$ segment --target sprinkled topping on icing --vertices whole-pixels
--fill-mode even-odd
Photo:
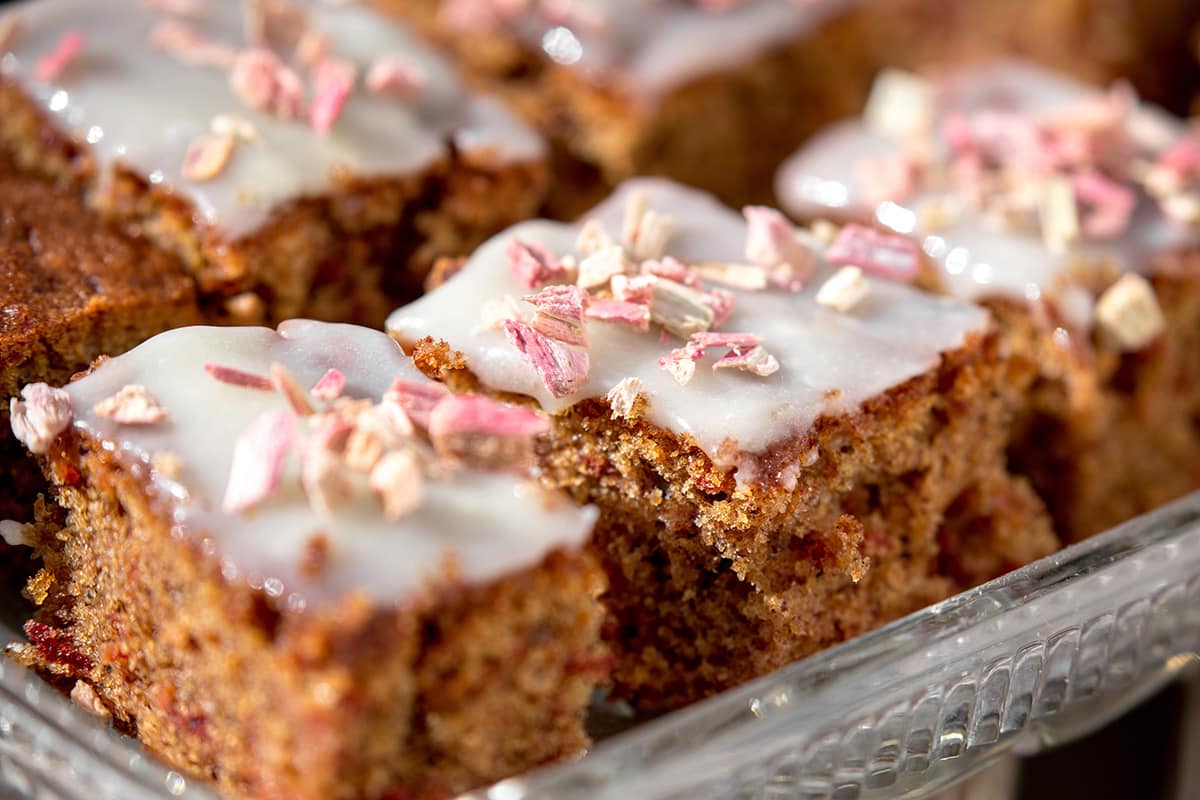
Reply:
[[[284,365],[277,362],[271,364],[272,379],[275,387],[287,401],[293,412],[299,416],[307,416],[313,414],[315,410],[308,397],[296,379]]]
[[[540,412],[518,407],[502,405],[483,396],[451,395],[441,400],[431,413],[428,432],[437,452],[441,457],[490,469],[525,469],[533,464],[533,439],[549,431],[549,422]]]
[[[219,136],[230,136],[248,142],[257,142],[260,138],[258,131],[249,120],[230,114],[219,114],[214,116],[210,124],[210,129],[213,134]]]
[[[584,313],[590,298],[582,288],[570,285],[547,286],[538,294],[526,296],[524,300],[537,308],[532,321],[532,328],[548,337],[568,345],[586,348],[588,343],[584,321]]]
[[[86,38],[81,31],[69,31],[62,36],[52,51],[44,55],[38,62],[35,70],[35,74],[39,80],[48,81],[57,79],[83,48]]]
[[[1127,351],[1137,351],[1149,344],[1165,330],[1165,320],[1152,286],[1140,275],[1129,273],[1124,275],[1103,293],[1096,304],[1095,313],[1097,322],[1103,331],[1110,336],[1120,349]]]
[[[296,431],[296,418],[293,413],[283,410],[266,411],[254,424],[240,435],[236,443],[226,491],[222,507],[227,512],[243,511],[263,501],[278,488],[283,469],[284,460],[292,447]]]
[[[759,206],[749,206],[742,211],[747,219],[746,258],[753,264],[772,269],[772,278],[778,285],[793,291],[799,290],[811,270],[814,255],[798,238],[794,227],[778,210]]]
[[[424,70],[404,54],[393,54],[378,58],[371,66],[367,74],[366,83],[368,90],[376,94],[389,95],[405,100],[409,99],[420,93],[426,86],[428,78]]]
[[[346,380],[345,375],[339,370],[330,368],[309,391],[312,397],[318,401],[329,402],[341,396],[345,388]]]
[[[895,280],[905,281],[912,280],[917,274],[920,264],[920,251],[917,243],[908,237],[888,234],[856,224],[848,224],[842,228],[825,253],[827,260],[836,265],[856,266],[866,272]]]
[[[181,171],[184,178],[195,181],[208,181],[216,178],[225,170],[233,153],[235,138],[227,134],[214,136],[201,136],[194,140],[189,146],[185,155]]]
[[[229,76],[230,86],[234,94],[250,108],[286,119],[301,119],[305,111],[304,86],[300,76],[271,50],[264,48],[253,48],[239,52],[232,65]]]
[[[528,359],[541,378],[547,389],[556,397],[564,397],[574,393],[587,378],[589,363],[588,354],[549,337],[529,325],[513,320],[506,320],[503,325],[509,342]]]
[[[642,382],[638,377],[631,376],[623,379],[618,383],[607,393],[606,399],[610,403],[612,418],[617,419],[631,419],[638,397],[644,388]]]
[[[204,371],[217,380],[232,385],[268,391],[274,391],[276,387],[275,382],[269,377],[258,375],[232,367],[223,365],[209,363],[204,365]]]
[[[96,404],[92,412],[101,417],[111,419],[119,424],[134,425],[154,424],[166,418],[167,412],[153,395],[141,384],[127,384],[117,393]]]
[[[70,425],[73,418],[72,398],[65,391],[51,387],[43,383],[34,383],[21,388],[21,400],[10,398],[11,427],[16,438],[33,454],[44,454],[53,441]]]
[[[535,243],[527,243],[515,238],[506,252],[514,276],[523,287],[530,289],[536,289],[553,282],[565,280],[570,276],[567,267],[545,248]]]
[[[870,284],[865,278],[862,270],[856,266],[845,266],[840,269],[823,284],[817,294],[816,301],[822,305],[844,313],[850,311],[868,297],[870,290]]]
[[[1067,326],[1084,330],[1098,322],[1092,300],[1097,277],[1108,270],[1135,271],[1150,267],[1156,254],[1200,242],[1200,138],[1158,109],[1141,105],[1130,88],[1120,83],[1105,93],[1020,62],[1002,62],[933,81],[893,71],[881,77],[862,121],[834,125],[795,155],[781,172],[778,190],[796,216],[856,219],[903,234],[919,236],[920,248],[903,239],[896,254],[909,274],[925,258],[942,269],[947,288],[971,300],[1003,295],[1053,302]],[[868,242],[865,229],[846,226],[827,254],[834,263],[854,264],[869,273],[878,259],[845,257],[850,236]]]

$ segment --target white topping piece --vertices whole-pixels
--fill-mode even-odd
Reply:
[[[1080,224],[1074,189],[1069,178],[1061,175],[1055,175],[1044,182],[1041,189],[1039,208],[1042,236],[1047,248],[1056,255],[1066,253],[1072,244],[1078,240],[1080,235]]]
[[[1134,273],[1127,273],[1105,291],[1096,304],[1095,317],[1098,325],[1124,351],[1136,351],[1142,349],[1162,333],[1165,328],[1165,319],[1152,287],[1146,279]]]
[[[822,285],[817,294],[816,299],[818,303],[843,313],[849,312],[869,295],[870,285],[860,268],[853,266],[846,266],[841,268]]]
[[[92,412],[99,416],[111,419],[119,424],[132,425],[154,424],[166,418],[167,412],[153,395],[141,384],[127,384],[117,393],[96,404]]]
[[[611,414],[614,419],[630,419],[638,397],[644,388],[642,382],[639,378],[631,376],[623,379],[607,393],[606,398],[611,408]]]
[[[72,400],[69,394],[63,390],[53,388],[43,383],[35,383],[24,387],[21,392],[21,401],[13,397],[10,402],[11,427],[16,438],[33,454],[44,454],[54,440],[70,425],[73,418]]]
[[[181,173],[185,179],[201,182],[214,180],[224,172],[232,156],[235,140],[232,134],[212,136],[201,136],[194,140],[189,146],[184,158]]]
[[[576,239],[575,248],[582,256],[587,257],[616,244],[600,221],[593,218],[585,221]]]
[[[929,81],[917,75],[897,69],[886,69],[877,76],[871,91],[863,116],[866,125],[877,133],[898,139],[927,132],[932,128],[935,118],[934,90]]]
[[[14,547],[19,546],[31,546],[32,542],[30,536],[31,525],[13,520],[5,519],[7,520],[0,520],[0,538],[10,546]]]
[[[70,693],[70,698],[74,704],[92,715],[102,719],[111,717],[111,712],[97,694],[91,684],[84,681],[78,680]]]
[[[224,113],[215,115],[210,124],[210,130],[217,137],[232,137],[248,142],[257,142],[260,138],[258,132],[253,123],[242,117],[231,114]]]
[[[420,462],[415,453],[409,450],[398,450],[387,454],[375,466],[371,472],[369,482],[370,487],[379,497],[383,504],[385,517],[390,520],[400,519],[416,510],[421,505],[423,493],[423,481]]]
[[[578,268],[577,285],[585,289],[591,289],[605,285],[615,276],[626,274],[632,269],[632,265],[626,257],[624,249],[618,245],[610,244],[594,251],[580,262]]]

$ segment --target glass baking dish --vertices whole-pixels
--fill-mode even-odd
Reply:
[[[613,733],[634,723],[618,707],[598,705],[594,718],[601,740],[586,758],[509,780],[469,795],[478,800],[732,798],[783,800],[926,797],[1012,753],[1026,754],[1094,731],[1200,660],[1200,498],[1199,493],[873,632],[693,707]],[[0,669],[0,794],[38,799],[213,798],[206,788],[167,769],[133,742],[81,711],[34,675],[11,662],[1,662]],[[15,640],[21,615],[13,598],[0,633]]]

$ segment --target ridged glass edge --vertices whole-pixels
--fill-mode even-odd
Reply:
[[[1026,753],[1094,731],[1200,659],[1200,492],[1158,511],[759,680],[600,743],[586,759],[522,776],[466,796],[475,800],[524,800],[640,797],[649,800],[704,797],[815,800],[925,798],[1015,752]],[[37,676],[14,663],[0,660],[0,785],[9,795],[36,800],[182,798],[213,800],[214,794],[168,769],[132,741],[82,712]]]

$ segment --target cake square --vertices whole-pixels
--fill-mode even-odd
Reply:
[[[832,126],[799,151],[780,172],[778,190],[787,209],[800,219],[856,220],[917,236],[936,271],[933,281],[950,294],[989,305],[1000,324],[1007,349],[1030,366],[1010,449],[1013,466],[1028,476],[1049,505],[1060,533],[1069,541],[1087,537],[1200,486],[1200,444],[1195,421],[1200,402],[1200,363],[1196,356],[1200,286],[1200,141],[1179,121],[1139,100],[1123,85],[1104,92],[1021,61],[1004,61],[926,78],[892,73],[879,85],[864,117]],[[888,113],[888,93],[901,92],[917,111],[900,116]]]
[[[497,105],[463,90],[448,63],[405,29],[361,6],[282,2],[94,3],[83,0],[34,0],[6,9],[0,55],[0,142],[21,169],[83,187],[94,207],[133,227],[184,263],[209,302],[235,324],[304,316],[379,324],[390,305],[419,292],[424,273],[439,254],[459,251],[538,208],[546,182],[540,138]]]
[[[66,523],[56,531],[51,517],[27,532],[44,567],[26,589],[39,608],[25,627],[28,643],[9,650],[187,774],[211,780],[224,794],[257,798],[376,798],[448,796],[584,749],[583,713],[609,661],[599,640],[601,571],[582,548],[596,512],[547,493],[526,477],[532,438],[546,424],[537,414],[482,398],[458,397],[422,378],[388,336],[365,328],[292,320],[278,329],[189,327],[161,334],[122,356],[106,360],[60,390],[40,383],[25,387],[12,419],[15,432],[40,459]]]
[[[119,354],[164,329],[200,321],[193,283],[178,263],[141,237],[127,235],[88,210],[76,195],[0,167],[0,287],[0,390],[5,398],[15,396],[23,385],[37,381],[64,382],[102,354]],[[0,413],[0,482],[8,489],[0,495],[0,518],[28,519],[35,493],[44,486],[42,478],[10,435],[7,402]]]
[[[663,175],[713,192],[730,205],[770,201],[771,175],[784,158],[818,127],[856,112],[880,68],[968,62],[1019,52],[1100,83],[1127,75],[1154,98],[1182,108],[1184,77],[1198,72],[1180,32],[1200,22],[1200,10],[1184,0],[1051,2],[993,0],[947,3],[942,0],[738,0],[734,2],[610,0],[575,2],[479,0],[383,0],[382,6],[409,20],[452,51],[470,79],[505,98],[548,137],[556,159],[550,209],[563,218],[572,218],[603,198],[618,182],[636,175]]]
[[[611,582],[606,596],[616,691],[649,708],[681,705],[769,671],[1048,552],[1056,544],[1045,513],[1026,483],[1006,473],[1004,448],[1013,407],[1011,365],[1001,351],[985,310],[934,296],[858,268],[833,272],[832,253],[770,208],[748,208],[744,218],[703,192],[656,178],[630,181],[578,225],[532,220],[487,242],[437,289],[392,314],[388,328],[423,371],[455,388],[522,397],[552,415],[553,427],[539,460],[544,482],[601,507],[594,544]],[[917,270],[915,244],[893,236],[893,263]]]

